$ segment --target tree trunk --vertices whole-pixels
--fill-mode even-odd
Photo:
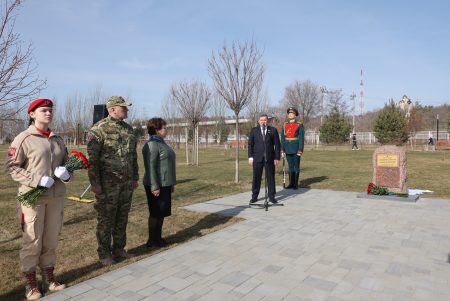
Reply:
[[[199,163],[199,124],[197,124],[196,127],[196,164],[198,167]]]
[[[186,161],[186,165],[189,165],[189,158],[188,141],[188,128],[186,124],[185,131],[185,145]]]
[[[240,143],[239,124],[239,114],[236,114],[236,139],[237,143],[236,148],[235,167],[235,183],[239,183],[239,153]]]
[[[192,150],[192,164],[195,165],[195,154],[196,138],[196,126],[197,125],[193,124],[193,133]]]

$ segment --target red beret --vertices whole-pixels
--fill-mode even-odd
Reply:
[[[37,99],[32,102],[29,107],[27,111],[29,113],[39,107],[53,107],[53,103],[52,100],[43,98],[41,99]]]

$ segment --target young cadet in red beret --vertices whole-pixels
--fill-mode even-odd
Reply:
[[[28,300],[38,300],[42,295],[37,283],[36,274],[36,269],[39,265],[45,284],[45,289],[51,291],[60,291],[66,286],[57,282],[53,273],[56,261],[56,250],[59,236],[63,222],[63,206],[66,189],[64,183],[70,179],[70,175],[67,169],[63,166],[68,157],[67,151],[62,138],[54,134],[49,127],[53,117],[53,102],[49,99],[42,98],[32,102],[27,111],[30,118],[29,127],[15,138],[8,151],[8,157],[5,164],[6,172],[11,175],[12,179],[20,184],[18,193],[24,193],[38,186],[46,187],[47,189],[34,205],[29,206],[21,205],[22,245],[20,252],[20,267],[25,276],[26,284],[26,296]],[[52,175],[56,176],[58,180],[53,180]]]
[[[298,189],[298,184],[300,169],[300,163],[301,157],[303,153],[304,143],[304,131],[303,124],[299,121],[295,120],[298,115],[298,110],[294,107],[289,107],[287,110],[288,117],[288,121],[284,123],[281,133],[281,147],[282,153],[286,158],[288,162],[289,170],[289,184],[285,189]]]

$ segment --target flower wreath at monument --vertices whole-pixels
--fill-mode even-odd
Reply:
[[[390,195],[404,197],[408,197],[408,194],[406,193],[397,193],[389,191],[387,188],[382,186],[376,185],[374,183],[370,182],[368,185],[367,190],[367,194],[372,195]]]

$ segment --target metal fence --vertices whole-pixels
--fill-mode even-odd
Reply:
[[[410,137],[410,141],[416,144],[426,143],[431,136],[435,142],[439,137],[439,141],[440,140],[450,141],[450,132],[441,132],[437,133],[436,131],[422,131],[414,133]],[[356,139],[359,144],[376,144],[377,140],[373,132],[356,132]],[[305,144],[320,144],[320,132],[316,131],[305,131]],[[349,143],[351,143],[351,140],[349,136]]]

